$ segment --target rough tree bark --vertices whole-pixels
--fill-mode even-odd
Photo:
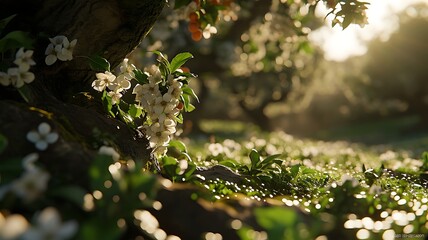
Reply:
[[[165,0],[37,0],[33,1],[17,0],[1,0],[2,9],[0,19],[16,14],[3,33],[17,30],[29,32],[35,40],[33,57],[37,64],[30,69],[35,75],[35,81],[28,85],[30,103],[25,103],[15,89],[0,87],[0,133],[7,137],[9,144],[5,151],[0,154],[0,159],[21,158],[31,152],[37,151],[34,146],[26,140],[26,132],[36,128],[40,122],[48,122],[60,136],[59,141],[40,153],[42,161],[54,172],[65,174],[62,178],[85,184],[82,174],[89,165],[100,145],[108,144],[114,147],[125,157],[130,157],[137,161],[148,161],[152,158],[148,146],[148,142],[142,134],[128,127],[120,121],[106,116],[92,96],[90,85],[95,78],[95,72],[91,70],[86,57],[96,55],[104,57],[115,67],[133,50],[137,47],[151,28],[165,5]],[[53,66],[47,66],[44,62],[45,50],[49,42],[48,37],[52,37],[64,34],[69,40],[78,39],[73,54],[74,60],[65,62],[57,61]]]

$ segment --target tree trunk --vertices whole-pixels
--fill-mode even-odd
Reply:
[[[140,132],[129,128],[121,121],[109,117],[102,112],[100,105],[90,93],[95,93],[89,86],[95,78],[95,72],[90,69],[87,56],[98,55],[107,59],[113,67],[117,65],[133,50],[137,47],[151,28],[165,5],[165,0],[36,0],[32,1],[16,0],[0,0],[2,6],[1,19],[16,14],[3,33],[19,30],[30,33],[35,40],[33,57],[37,64],[29,70],[35,74],[35,80],[28,86],[29,103],[24,103],[15,90],[11,88],[0,87],[0,134],[5,136],[9,143],[5,151],[0,153],[0,160],[20,158],[31,152],[38,151],[26,139],[27,132],[38,127],[39,122],[47,122],[60,136],[59,140],[45,151],[39,152],[47,166],[63,168],[72,164],[73,168],[67,169],[67,178],[71,181],[79,180],[100,146],[105,144],[113,147],[125,157],[130,157],[137,161],[147,161],[152,158],[148,146],[148,142]],[[77,39],[72,61],[63,62],[58,61],[50,67],[45,64],[45,50],[49,43],[48,39],[62,34],[70,40]],[[57,168],[54,172],[61,173]],[[62,164],[52,164],[54,162]]]

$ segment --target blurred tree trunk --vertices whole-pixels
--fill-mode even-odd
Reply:
[[[29,103],[23,102],[15,89],[0,87],[0,106],[10,106],[9,111],[0,111],[0,131],[11,143],[4,152],[0,154],[0,159],[21,158],[31,152],[38,151],[25,138],[26,132],[36,128],[40,122],[48,122],[60,135],[60,140],[42,153],[45,162],[62,162],[64,166],[70,161],[76,161],[77,155],[81,162],[90,162],[99,146],[107,144],[114,147],[125,156],[131,157],[138,161],[148,161],[151,157],[147,141],[141,133],[129,128],[119,120],[108,117],[92,95],[91,83],[95,78],[95,72],[90,69],[87,56],[98,55],[107,59],[113,67],[117,65],[133,50],[137,47],[156,21],[165,4],[165,0],[75,0],[71,1],[55,0],[1,0],[0,19],[16,14],[3,33],[17,30],[27,32],[35,39],[33,57],[37,64],[30,69],[35,75],[35,81],[28,85]],[[58,61],[50,67],[45,64],[45,50],[49,43],[49,38],[64,34],[69,40],[77,39],[72,61],[63,62]],[[81,170],[74,172],[73,169],[68,169],[71,179],[79,179]],[[87,164],[79,167],[86,170]],[[80,154],[66,154],[75,152]]]

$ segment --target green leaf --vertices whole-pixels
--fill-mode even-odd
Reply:
[[[103,155],[98,155],[92,163],[89,169],[89,174],[90,178],[91,186],[93,190],[102,189],[104,188],[104,182],[107,180],[112,179],[112,177],[108,169],[109,167],[113,162],[113,160],[111,156]]]
[[[0,52],[4,52],[8,50],[19,49],[17,48],[23,47],[27,49],[31,49],[33,45],[34,40],[28,32],[18,31],[14,31],[9,33],[1,39],[0,40]]]
[[[258,150],[252,149],[249,155],[251,162],[251,169],[255,169],[256,165],[257,166],[260,161],[260,154],[256,151]]]
[[[135,128],[136,127],[134,121],[134,119],[127,113],[119,108],[118,107],[119,115],[120,119],[124,122],[129,126],[133,128]]]
[[[130,104],[129,107],[128,114],[133,118],[137,118],[141,116],[142,114],[142,109],[135,104]]]
[[[205,19],[209,24],[214,25],[215,25],[216,22],[218,18],[219,12],[216,6],[210,5],[205,8],[206,14],[203,15]]]
[[[421,167],[421,170],[424,171],[428,171],[428,152],[424,152],[422,158],[423,163]]]
[[[197,108],[192,104],[189,103],[188,108],[187,106],[186,112],[191,112]]]
[[[142,85],[148,83],[148,75],[143,72],[139,69],[136,69],[133,71],[135,75],[135,79],[136,79],[138,83]]]
[[[298,51],[303,51],[304,53],[309,54],[313,53],[313,50],[309,42],[308,41],[304,41],[300,43],[298,49],[300,50]]]
[[[4,135],[0,134],[0,154],[5,150],[8,145],[8,141],[7,139]]]
[[[174,10],[175,9],[177,9],[184,6],[188,5],[192,0],[175,0]]]
[[[169,142],[169,146],[172,147],[174,147],[180,151],[181,152],[187,152],[187,148],[185,144],[181,141],[177,140],[172,140]]]
[[[191,178],[196,169],[196,165],[192,162],[188,161],[188,167],[185,172],[183,176],[187,179]]]
[[[183,115],[180,113],[179,115],[175,117],[175,120],[178,122],[176,123],[183,124]]]
[[[245,226],[243,226],[237,230],[237,235],[238,235],[240,240],[254,240],[254,230],[244,225]]]
[[[70,186],[61,186],[57,188],[50,190],[50,195],[62,198],[71,202],[81,207],[83,206],[84,198],[84,197],[87,192],[82,188],[78,186],[72,185],[68,185]]]
[[[293,209],[289,209],[281,207],[272,207],[268,208],[258,208],[254,210],[254,214],[258,223],[267,231],[268,235],[268,239],[272,240],[295,239],[300,239],[299,236],[298,229],[300,229],[295,226],[298,224],[298,215]]]
[[[315,174],[319,173],[318,172],[317,170],[313,169],[303,166],[301,166],[300,170],[302,175]]]
[[[184,109],[186,112],[190,112],[188,110],[190,106],[190,100],[189,95],[181,95],[180,98],[182,99],[184,107]]]
[[[15,13],[14,15],[12,15],[3,19],[0,20],[0,34],[1,32],[7,25],[16,15]]]
[[[185,53],[180,53],[175,56],[172,60],[170,66],[170,72],[172,73],[174,72],[184,64],[185,64],[185,62],[194,57],[193,56],[193,55],[187,52],[183,52]]]
[[[107,59],[97,55],[95,55],[88,57],[89,63],[89,64],[92,70],[97,71],[110,71],[110,64]]]
[[[167,58],[164,54],[159,51],[153,51],[154,54],[158,55],[160,59],[159,61],[162,62],[166,63],[168,65],[168,69],[170,64]]]
[[[278,158],[281,154],[274,154],[276,155],[272,155],[264,159],[263,162],[267,163],[271,163]]]
[[[182,90],[184,94],[191,96],[197,100],[199,103],[199,100],[196,94],[193,89],[187,86],[183,86],[185,87],[182,87]]]
[[[119,239],[122,234],[123,230],[117,226],[117,219],[111,219],[107,218],[102,221],[100,221],[99,215],[96,215],[90,219],[86,219],[80,224],[78,234],[76,239]]]
[[[229,160],[223,160],[218,163],[221,165],[225,165],[223,166],[229,167],[233,169],[237,169],[236,168],[238,164],[238,162],[232,159],[227,159]]]
[[[291,176],[293,178],[294,178],[298,175],[301,165],[296,165],[292,166],[290,170]]]
[[[344,18],[344,19],[342,23],[342,28],[345,29],[352,23],[353,19],[354,19],[352,15],[346,15]]]
[[[179,167],[178,168],[178,163],[177,159],[169,156],[165,156],[161,158],[160,161],[161,162],[163,171],[165,171],[168,175],[172,177],[177,175],[177,171]]]
[[[102,99],[103,106],[104,106],[106,111],[113,117],[115,117],[115,113],[112,110],[113,105],[112,104],[112,98],[106,93],[108,92],[104,90],[103,92]]]

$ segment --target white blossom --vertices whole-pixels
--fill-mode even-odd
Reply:
[[[61,217],[56,209],[52,207],[45,208],[41,213],[40,212],[37,216],[35,224],[27,231],[23,234],[22,239],[27,240],[44,240],[48,239],[53,240],[60,240],[69,239],[73,237],[78,230],[78,226],[77,222],[73,220],[62,223]]]
[[[110,72],[108,71],[103,72],[105,73],[97,73],[96,75],[97,79],[92,82],[92,87],[96,90],[100,92],[101,92],[107,88],[108,87],[113,85],[116,78],[116,76]]]
[[[4,72],[0,72],[0,84],[4,86],[7,86],[11,84],[11,80],[10,76],[6,73]]]
[[[35,79],[35,75],[31,72],[26,71],[22,71],[18,68],[9,68],[8,71],[9,79],[11,84],[17,88],[23,87],[24,83],[30,83]]]
[[[182,93],[182,89],[183,83],[180,82],[180,77],[176,78],[172,75],[168,75],[166,83],[167,91],[162,93],[159,88],[159,83],[162,82],[162,75],[158,66],[154,65],[145,69],[149,82],[141,85],[137,84],[134,88],[132,93],[136,95],[135,100],[136,102],[140,103],[147,113],[148,118],[151,125],[145,128],[147,137],[149,140],[151,148],[153,148],[153,154],[162,155],[166,153],[166,148],[173,134],[176,133],[176,125],[177,127],[176,116],[181,112],[177,107],[180,102],[179,99]]]
[[[117,92],[121,92],[121,91],[129,89],[131,87],[131,83],[130,83],[129,79],[127,79],[125,75],[119,75],[119,76],[115,78],[115,79],[110,86],[107,87],[112,90]]]
[[[25,170],[21,176],[17,179],[11,183],[10,190],[26,202],[31,202],[38,198],[47,189],[47,185],[50,178],[49,173],[42,169],[36,166],[35,163],[38,159],[38,154],[33,153],[26,156],[22,161],[23,166]]]
[[[0,212],[0,239],[7,240],[18,239],[20,235],[21,235],[25,232],[26,232],[29,227],[29,224],[27,220],[22,215],[18,214],[13,214],[5,217]]]
[[[113,106],[114,105],[119,103],[122,96],[123,95],[119,92],[115,91],[110,91],[106,94],[111,97],[112,101]]]
[[[145,72],[149,75],[148,79],[150,83],[152,83],[156,84],[162,81],[162,75],[158,66],[154,65],[153,65],[148,68],[145,69]]]
[[[51,132],[51,128],[49,124],[42,122],[44,123],[40,123],[37,129],[37,131],[31,131],[27,134],[27,138],[29,141],[34,143],[36,148],[41,151],[46,150],[49,144],[53,144],[54,143],[58,140],[59,136],[56,132]]]
[[[129,59],[125,58],[122,62],[119,67],[120,73],[121,74],[123,74],[126,78],[131,79],[135,77],[135,73],[133,71],[137,68],[134,65],[129,63]]]
[[[143,86],[139,84],[137,84],[133,89],[132,94],[135,94],[136,95],[135,100],[137,102],[142,102],[143,100]],[[0,76],[0,83],[1,81],[1,74]]]
[[[73,59],[73,56],[72,56],[74,48],[77,42],[77,39],[73,39],[70,43],[67,37],[61,35],[53,38],[49,38],[49,39],[51,43],[50,43],[45,51],[45,55],[47,55],[45,59],[45,63],[48,65],[52,65],[53,64],[58,60],[65,61],[69,61]]]
[[[118,161],[120,157],[119,153],[113,148],[111,147],[105,146],[101,146],[99,150],[98,149],[98,153],[101,155],[104,155],[111,156],[114,161]]]
[[[180,160],[178,163],[179,169],[180,167],[180,172],[178,174],[180,175],[184,173],[187,169],[188,168],[188,164],[187,160]]]
[[[22,87],[26,83],[30,83],[35,80],[35,75],[31,72],[29,72],[30,66],[35,65],[35,62],[31,59],[33,52],[32,50],[24,51],[24,48],[20,48],[16,54],[16,58],[14,62],[18,67],[14,67],[8,68],[7,72],[0,72],[0,85],[7,86],[11,85],[17,88]]]
[[[30,66],[32,66],[36,64],[32,58],[33,52],[34,51],[30,50],[24,51],[24,48],[20,48],[17,52],[16,54],[16,58],[14,62],[17,66],[18,65],[20,71],[23,72],[27,72],[30,68]]]

